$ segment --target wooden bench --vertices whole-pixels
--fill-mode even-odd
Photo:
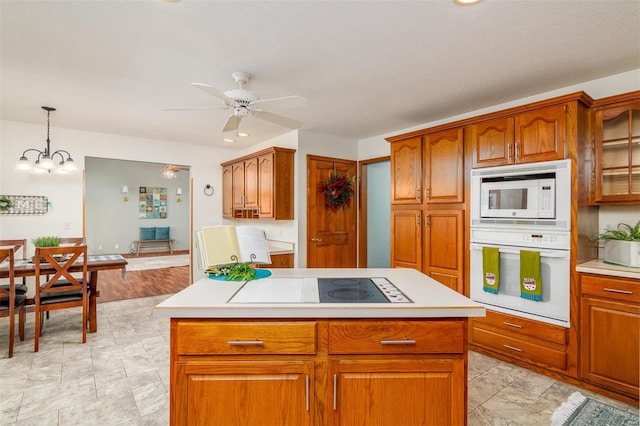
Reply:
[[[167,247],[171,254],[173,254],[172,243],[173,239],[163,239],[157,240],[137,240],[133,241],[137,244],[136,256],[139,256],[141,248],[149,246],[160,245]]]

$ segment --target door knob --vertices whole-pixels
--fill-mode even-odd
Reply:
[[[323,240],[319,238],[313,237],[311,239],[312,242],[322,242]]]

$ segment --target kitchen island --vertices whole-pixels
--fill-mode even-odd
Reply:
[[[384,277],[407,297],[407,303],[321,303],[311,299],[300,290],[300,296],[290,297],[295,288],[279,296],[277,291],[270,292],[267,301],[254,300],[250,303],[234,303],[233,299],[243,291],[244,283],[202,279],[154,308],[154,316],[171,318],[170,380],[170,413],[172,425],[203,424],[249,425],[401,425],[466,424],[467,345],[467,317],[484,316],[485,308],[413,269],[274,269],[272,277],[252,282],[266,286],[303,280],[306,286],[316,278],[355,278]]]

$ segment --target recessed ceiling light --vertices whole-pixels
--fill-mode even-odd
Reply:
[[[235,142],[235,139],[229,138],[224,138],[223,141],[226,142]]]
[[[240,132],[236,134],[238,135],[236,136],[241,137],[246,137],[250,135],[248,133]]]
[[[483,0],[453,0],[453,1],[455,4],[464,6],[468,5],[472,5],[478,3],[479,3]]]

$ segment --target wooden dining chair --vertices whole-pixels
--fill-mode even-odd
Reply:
[[[14,239],[10,240],[6,239],[7,240],[0,240],[0,248],[14,248],[14,256],[17,260],[18,256],[17,255],[20,250],[22,251],[22,260],[26,260],[27,240],[25,239]],[[28,288],[26,284],[26,277],[23,277],[21,284],[16,283],[16,287],[15,290],[17,294],[25,294],[28,292]],[[8,284],[0,284],[1,287],[7,291],[8,291]]]
[[[75,246],[86,245],[86,239],[83,237],[63,237],[61,238],[60,239],[60,245],[63,246],[73,245]]]
[[[5,291],[4,285],[0,287],[0,317],[9,316],[9,348],[8,357],[12,359],[15,336],[15,312],[18,311],[19,317],[19,334],[20,340],[24,340],[25,336],[24,332],[25,328],[26,312],[26,293],[18,294],[16,291],[16,286],[14,272],[15,253],[13,248],[2,248],[0,251],[0,263],[7,261],[9,274],[7,288]]]
[[[35,257],[36,290],[35,297],[35,323],[36,321],[34,348],[35,353],[39,350],[39,340],[42,330],[45,312],[76,307],[82,307],[82,342],[86,343],[86,334],[88,315],[88,306],[89,288],[87,284],[87,245],[68,246],[41,248],[36,248]],[[81,277],[76,277],[68,270],[71,266],[80,261],[82,265]],[[41,274],[48,274],[44,281]],[[49,265],[52,269],[42,271]]]

